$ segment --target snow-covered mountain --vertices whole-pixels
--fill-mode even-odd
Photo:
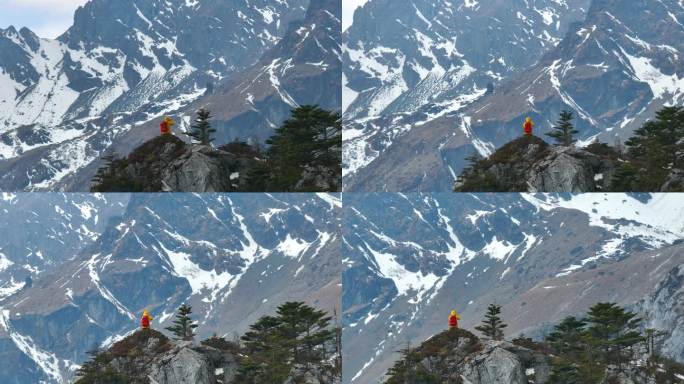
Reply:
[[[51,202],[59,214],[46,213],[44,231],[40,232],[41,218],[11,222],[17,233],[27,229],[34,232],[33,239],[22,239],[26,250],[2,246],[2,259],[33,273],[32,285],[15,290],[0,300],[0,353],[3,357],[0,372],[2,383],[37,382],[67,382],[87,351],[98,345],[105,345],[137,328],[140,314],[145,307],[156,317],[155,328],[160,330],[167,326],[180,303],[192,304],[201,336],[240,334],[253,322],[285,301],[300,300],[331,312],[339,306],[341,263],[339,253],[340,198],[333,195],[190,195],[133,194],[96,199],[91,195],[70,195],[46,194],[37,200],[30,194],[18,194],[0,203],[3,223]],[[73,231],[88,230],[88,237],[82,240]],[[53,231],[60,228],[75,228],[65,235]],[[96,226],[93,217],[106,221],[106,225]],[[62,249],[49,239],[59,237]],[[35,249],[42,249],[38,262]]]
[[[345,113],[353,120],[348,125],[345,138],[347,190],[448,191],[464,166],[466,157],[476,152],[484,156],[521,134],[521,126],[525,116],[534,117],[539,132],[549,131],[562,109],[574,110],[582,141],[588,143],[596,137],[611,144],[617,139],[624,140],[661,106],[681,103],[684,92],[684,61],[680,54],[684,35],[684,4],[677,0],[653,1],[604,0],[584,1],[518,1],[487,4],[468,1],[451,3],[467,21],[456,23],[422,22],[422,29],[412,26],[421,22],[417,10],[434,2],[414,0],[416,11],[404,10],[405,18],[415,19],[401,35],[412,34],[418,42],[425,41],[425,47],[418,50],[417,59],[398,53],[392,39],[376,39],[364,20],[383,13],[380,8],[383,2],[371,0],[357,15],[349,33],[343,39],[350,55],[357,58],[356,75],[344,74],[348,80],[344,93],[352,100]],[[455,76],[458,82],[434,81],[433,71],[416,71],[425,74],[415,87],[409,81],[416,59],[426,60],[440,51],[439,39],[426,34],[425,29],[440,32],[443,23],[455,30],[443,36],[464,36],[453,43],[460,54],[425,68],[437,68],[437,74],[450,67],[468,76]],[[383,93],[377,79],[380,75],[401,85]],[[462,46],[488,54],[478,63],[475,54]],[[476,20],[482,30],[470,31],[468,20]],[[386,24],[407,24],[402,18]],[[395,65],[387,65],[388,58],[396,59]],[[418,89],[424,98],[413,97]],[[565,7],[576,11],[562,13]],[[389,47],[382,55],[380,47]],[[360,36],[357,43],[351,36]]]
[[[0,194],[0,287],[0,300],[16,292],[24,286],[27,279],[34,280],[51,269],[74,258],[84,246],[91,244],[98,238],[107,226],[110,219],[123,213],[129,196],[116,194],[100,195],[68,195],[56,194],[52,195],[38,194],[29,196],[21,194]]]
[[[103,153],[114,151],[124,156],[142,142],[158,134],[158,117],[167,114],[177,117],[181,131],[188,127],[191,116],[200,104],[213,107],[219,144],[238,138],[262,141],[286,118],[293,105],[318,103],[329,109],[339,109],[341,94],[339,62],[340,0],[224,1],[216,0],[128,1],[92,0],[76,12],[74,25],[57,40],[40,39],[27,29],[17,31],[13,28],[0,32],[0,82],[3,90],[0,97],[0,190],[89,190],[89,183]],[[321,95],[321,88],[327,91],[326,98]]]
[[[658,300],[655,287],[683,265],[684,203],[676,194],[640,195],[594,194],[577,195],[446,194],[345,194],[344,201],[342,256],[345,268],[342,279],[343,284],[344,344],[355,346],[345,355],[344,382],[376,383],[397,356],[396,352],[409,342],[415,345],[446,328],[449,311],[456,308],[462,315],[462,327],[471,328],[479,323],[487,305],[494,302],[502,305],[509,335],[515,336],[522,332],[534,336],[562,317],[579,314],[598,301],[614,301],[631,306],[644,299],[653,307],[651,323],[668,325],[670,333],[682,325],[681,309],[666,309],[665,294]],[[668,353],[681,359],[680,342],[672,341]],[[671,290],[682,289],[670,283]],[[671,341],[679,337],[671,334]]]

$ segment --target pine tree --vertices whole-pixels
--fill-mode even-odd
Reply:
[[[558,352],[560,354],[578,353],[582,348],[582,337],[586,323],[586,322],[571,316],[564,319],[560,324],[556,325],[553,332],[549,335],[547,339]]]
[[[244,192],[269,192],[277,190],[272,188],[273,183],[272,178],[273,173],[270,165],[271,163],[267,160],[259,160],[247,170]]]
[[[327,349],[325,348],[326,343],[333,341],[335,336],[334,330],[329,329],[330,322],[332,318],[326,315],[324,311],[317,310],[301,302],[289,302],[280,306],[277,312],[281,322],[281,335],[289,341],[291,356],[295,364],[301,364],[307,368],[312,364],[321,361],[327,360]]]
[[[636,192],[641,190],[641,185],[639,175],[639,171],[630,163],[621,163],[616,168],[611,181],[611,190],[615,192]]]
[[[647,351],[650,357],[658,357],[659,355],[658,346],[659,348],[660,340],[664,337],[669,333],[651,328],[645,330],[644,340]]]
[[[402,356],[387,372],[388,379],[384,384],[413,384],[417,383],[424,384],[445,384],[454,382],[450,380],[445,382],[436,374],[431,373],[421,362],[423,359],[416,349],[412,348],[409,341],[407,347],[397,352]]]
[[[502,340],[504,335],[503,329],[507,327],[507,324],[503,323],[503,322],[500,316],[501,312],[501,305],[491,304],[488,307],[485,317],[481,325],[474,328],[479,331],[488,337],[494,340]]]
[[[341,174],[341,158],[342,136],[341,117],[339,113],[326,111],[316,106],[302,106],[292,111],[292,117],[283,123],[267,142],[269,148],[266,154],[271,172],[269,186],[269,190],[307,192],[316,191],[314,186],[296,186],[305,170],[319,171],[323,168],[330,169],[333,174]]]
[[[657,112],[655,119],[647,122],[635,131],[633,136],[626,143],[628,150],[628,157],[632,167],[638,171],[637,183],[640,191],[658,191],[667,179],[670,172],[673,168],[681,169],[684,165],[684,139],[684,107],[666,107]]]
[[[591,342],[600,352],[600,356],[604,362],[621,364],[624,350],[642,342],[644,339],[638,330],[642,320],[638,318],[636,313],[628,311],[614,303],[599,303],[590,308],[585,320],[588,324],[587,333]]]
[[[110,177],[112,173],[112,164],[116,158],[114,154],[107,154],[102,157],[101,161],[101,165],[98,169],[93,179],[93,183],[100,184],[106,181],[106,179]]]
[[[337,373],[341,375],[343,358],[342,328],[338,323],[338,317],[337,308],[335,308],[333,313],[335,336],[335,368]]]
[[[197,111],[197,117],[190,130],[187,134],[189,136],[197,142],[203,145],[209,146],[214,140],[213,135],[216,131],[216,129],[212,128],[209,121],[211,118],[211,112],[204,108],[202,108]]]
[[[558,384],[583,384],[587,382],[582,378],[579,370],[577,366],[570,363],[562,362],[553,365],[552,373],[549,379],[549,383]]]
[[[78,379],[75,383],[82,384],[125,384],[133,382],[130,377],[114,369],[110,362],[111,358],[108,352],[101,350],[97,347],[87,351],[90,360],[83,363],[76,372]]]
[[[236,380],[236,383],[281,382],[285,380],[289,374],[290,370],[290,366],[287,356],[287,349],[282,346],[283,341],[279,334],[279,328],[282,323],[279,318],[272,316],[264,316],[255,323],[250,326],[250,330],[243,335],[242,340],[247,358],[241,361]]]
[[[575,134],[579,133],[579,131],[575,129],[572,123],[573,117],[573,112],[565,110],[561,112],[559,120],[557,121],[557,125],[553,127],[554,131],[546,134],[555,139],[557,145],[564,146],[571,146],[577,141],[573,138]]]
[[[190,316],[192,312],[192,307],[188,305],[184,304],[178,309],[176,317],[173,322],[175,325],[165,328],[171,332],[175,335],[177,340],[184,340],[189,341],[194,339],[195,334],[195,330],[198,326],[191,318]]]
[[[322,311],[317,310],[301,302],[288,302],[278,307],[277,316],[266,316],[250,327],[250,331],[242,337],[245,351],[248,357],[241,362],[236,383],[284,382],[290,376],[298,383],[302,372],[325,372],[337,377],[339,373],[335,366],[334,358],[336,330],[330,327],[331,318]],[[296,368],[299,373],[293,377]]]
[[[467,164],[463,169],[461,175],[456,179],[460,182],[463,182],[468,179],[475,177],[477,172],[479,163],[482,161],[483,157],[476,151],[474,153],[466,157],[465,160]]]

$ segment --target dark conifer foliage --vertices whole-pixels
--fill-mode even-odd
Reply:
[[[195,334],[195,330],[198,326],[195,321],[192,320],[190,315],[192,314],[192,307],[188,305],[184,304],[178,309],[176,317],[172,323],[175,325],[165,328],[173,334],[174,334],[177,340],[184,340],[188,341],[193,340]]]
[[[485,319],[481,322],[483,324],[474,328],[479,331],[484,335],[494,340],[502,340],[504,336],[504,328],[508,327],[502,320],[500,316],[501,314],[501,306],[494,304],[490,304],[485,315]]]
[[[573,117],[573,112],[565,110],[561,112],[560,117],[556,125],[551,132],[547,133],[547,136],[552,137],[555,141],[557,145],[564,146],[572,146],[577,141],[574,137],[579,131],[575,129],[572,123]]]
[[[209,146],[214,140],[213,135],[216,131],[216,129],[212,127],[210,122],[211,116],[211,112],[204,108],[202,108],[197,111],[197,115],[196,119],[192,125],[187,135],[200,144]]]

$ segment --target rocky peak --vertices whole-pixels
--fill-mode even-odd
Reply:
[[[458,191],[494,191],[517,192],[590,192],[608,189],[611,177],[614,172],[617,153],[605,145],[593,144],[586,148],[559,146],[552,146],[535,136],[524,136],[509,142],[487,158],[477,161],[464,171],[454,188]]]
[[[432,337],[415,349],[402,351],[403,359],[397,362],[389,372],[385,384],[400,384],[408,382],[414,384],[442,383],[465,384],[550,384],[572,382],[588,382],[587,377],[578,375],[574,377],[575,381],[562,376],[563,368],[576,367],[566,362],[567,355],[555,349],[550,342],[537,342],[522,336],[511,341],[501,340],[481,339],[464,329],[451,329]],[[619,365],[607,363],[599,359],[593,362],[593,368],[597,372],[591,381],[596,383],[633,384],[679,383],[684,378],[681,374],[684,366],[675,362],[664,360],[650,360],[646,362],[638,357],[633,361]]]
[[[177,191],[190,192],[213,192],[237,190],[240,186],[240,175],[256,160],[252,153],[232,153],[209,146],[189,144],[172,135],[161,135],[137,147],[129,156],[123,159],[114,159],[102,169],[93,186],[93,191],[102,191],[109,192],[118,191],[173,192]]]
[[[80,377],[76,377],[76,383],[98,383],[105,378],[115,378],[129,382],[147,382],[159,384],[210,384],[230,382],[237,368],[236,354],[228,344],[222,344],[223,348],[193,341],[172,341],[160,332],[150,329],[144,329],[136,332],[111,346],[108,350],[97,353],[94,360],[85,364]]]
[[[506,341],[482,340],[467,330],[461,329],[455,329],[443,332],[429,339],[412,352],[411,359],[417,362],[418,367],[409,367],[402,362],[390,371],[390,378],[386,384],[403,383],[402,378],[406,378],[407,370],[412,370],[416,372],[428,372],[435,378],[439,377],[439,382],[450,383],[495,384],[527,384],[531,381],[535,383],[546,383],[550,373],[550,358],[548,354]],[[423,381],[427,383],[433,381]]]

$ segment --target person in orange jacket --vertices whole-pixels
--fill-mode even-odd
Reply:
[[[141,325],[142,329],[149,329],[151,321],[154,319],[149,313],[147,310],[144,310],[141,320]]]
[[[458,327],[458,320],[460,320],[460,317],[456,310],[452,310],[448,320],[449,328],[452,329],[457,329]]]
[[[533,133],[533,129],[535,125],[530,117],[526,117],[525,122],[523,126],[525,136],[526,135],[532,135]]]
[[[175,125],[175,121],[169,117],[165,117],[160,124],[160,131],[162,135],[166,135],[171,134],[172,127]]]

